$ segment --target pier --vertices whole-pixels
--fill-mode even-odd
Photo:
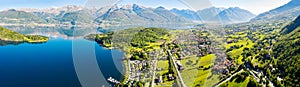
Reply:
[[[121,83],[117,80],[111,77],[110,76],[107,80],[112,83],[117,84]]]

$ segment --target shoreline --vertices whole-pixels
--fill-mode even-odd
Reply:
[[[119,83],[120,82],[119,84],[114,84],[117,85],[124,85],[125,81],[127,81],[129,77],[128,74],[129,76],[129,69],[131,69],[127,66],[129,66],[129,61],[127,57],[126,59],[126,54],[124,54],[124,55],[121,61],[122,61],[123,64],[121,65],[124,65],[123,74],[121,73],[122,74],[120,78],[120,79]],[[108,50],[118,50],[124,53],[125,53],[125,52],[121,50],[116,48],[117,47],[106,47],[100,44],[98,44]]]
[[[120,81],[121,83],[119,84],[123,85],[125,83],[126,79],[130,78],[128,76],[129,66],[128,68],[129,63],[128,65],[129,61],[127,60],[126,59],[124,56],[124,60],[123,58],[122,62],[124,66],[124,69],[126,70],[123,71],[124,75],[123,74]]]
[[[121,83],[117,84],[114,85],[123,85],[125,82],[127,78],[130,78],[128,77],[129,73],[128,75],[130,67],[129,69],[129,66],[128,68],[129,64],[128,65],[129,61],[126,57],[126,54],[124,54],[124,55],[121,61],[122,61],[123,64],[121,65],[124,65],[124,69],[123,74],[121,73],[122,74],[120,78],[120,81],[119,82]],[[117,47],[107,47],[103,45],[96,42],[99,46],[101,46],[107,50],[118,50],[124,53],[125,53],[125,52],[121,50],[116,48]]]
[[[21,34],[12,30],[0,26],[0,30],[1,34],[0,36],[0,40],[10,42],[19,42],[34,43],[38,43],[45,42],[49,41],[49,37],[44,36],[40,35],[31,35]]]

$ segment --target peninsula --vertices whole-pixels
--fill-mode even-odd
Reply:
[[[27,35],[21,34],[16,32],[0,26],[0,40],[3,41],[16,42],[20,42],[35,43],[46,42],[50,39],[48,37],[37,35]]]

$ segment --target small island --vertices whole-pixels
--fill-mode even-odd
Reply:
[[[0,40],[2,41],[15,42],[19,42],[34,43],[39,43],[46,42],[50,39],[48,37],[37,35],[27,35],[21,34],[16,32],[0,26]]]

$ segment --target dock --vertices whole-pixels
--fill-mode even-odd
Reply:
[[[111,77],[110,76],[107,80],[112,83],[117,84],[121,83],[117,80]]]

